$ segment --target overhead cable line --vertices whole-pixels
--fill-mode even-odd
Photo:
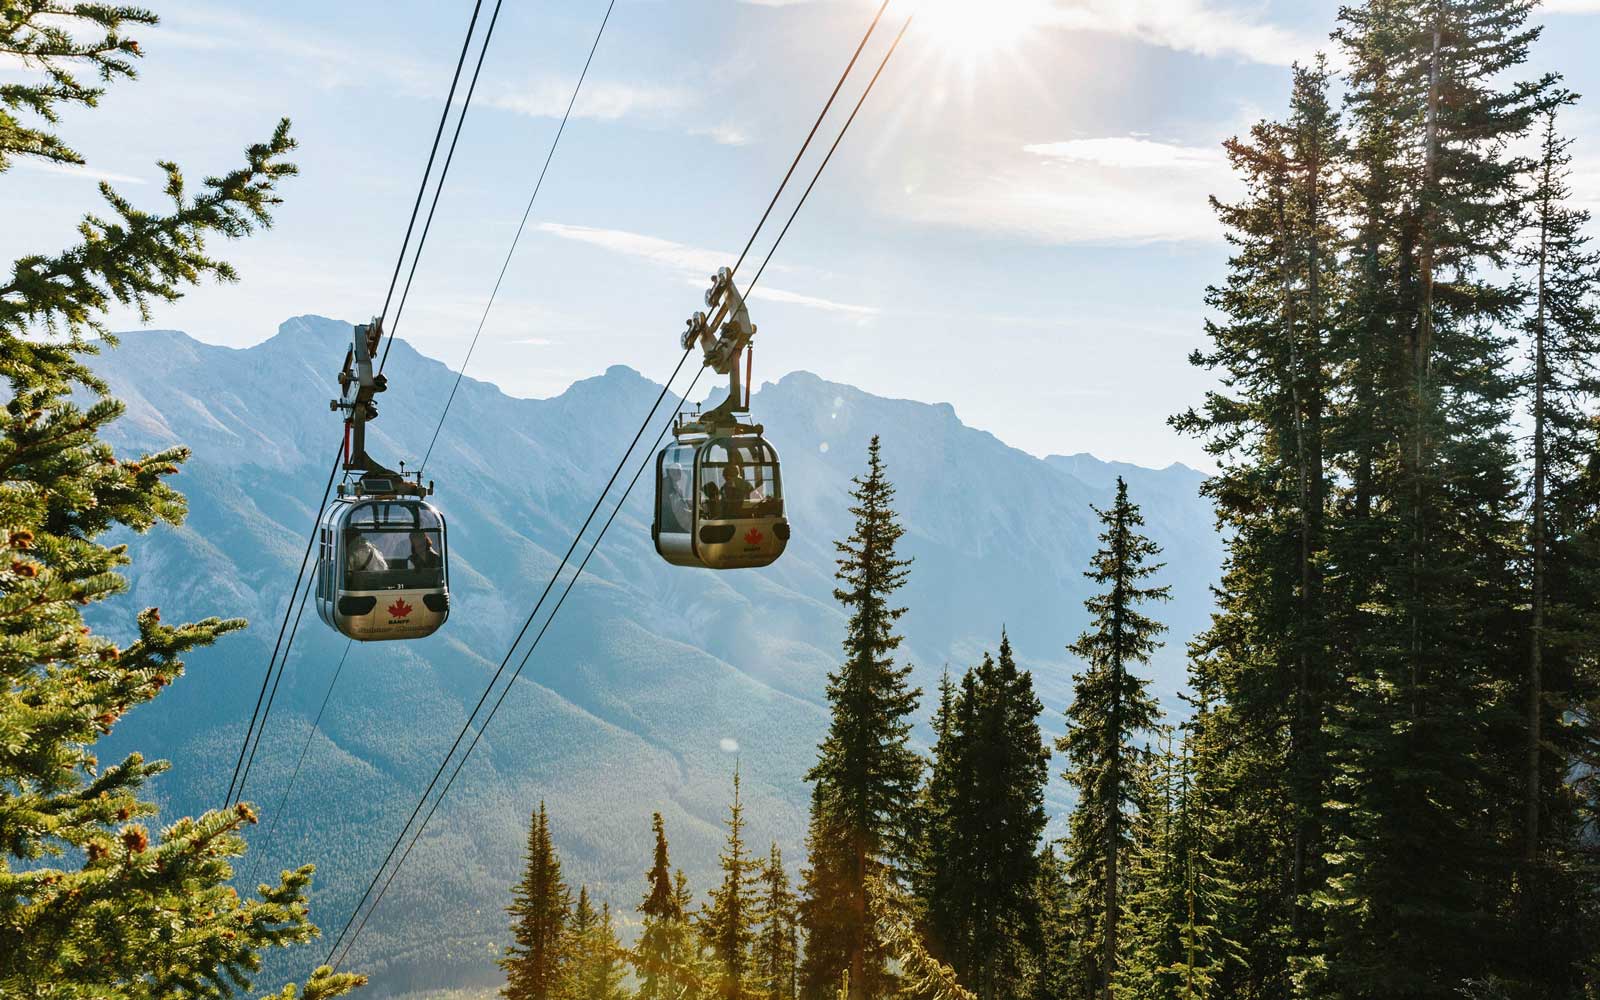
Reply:
[[[615,6],[616,0],[610,0],[562,119],[547,154],[523,214],[516,233],[502,266],[466,355],[457,374],[455,382],[437,423],[424,458],[418,469],[419,477],[431,454],[456,393],[487,319],[490,311],[542,186],[545,177],[575,106]],[[318,714],[306,741],[307,748],[316,734],[322,713],[325,709],[340,672],[336,669],[331,679]],[[304,761],[305,753],[303,749],[294,773],[284,791],[279,805],[280,811],[289,797]],[[469,106],[483,62],[481,53],[466,95],[466,101]],[[462,124],[458,119],[457,129],[446,157],[444,171],[448,172]],[[424,224],[422,239],[425,241],[437,203],[437,195],[430,209],[428,222]],[[491,35],[498,17],[499,6],[497,2],[486,37]],[[408,293],[417,262],[414,256],[412,271],[407,280],[405,288]],[[276,823],[276,816],[268,830],[265,840],[269,841]],[[402,293],[399,310],[403,310],[407,293]],[[397,310],[395,325],[397,329],[401,313]],[[392,344],[394,334],[391,330],[390,343]],[[348,643],[344,655],[348,655],[349,648]],[[400,271],[397,263],[396,279]],[[418,205],[422,199],[419,190]],[[344,657],[340,659],[341,670]]]
[[[454,100],[455,94],[481,11],[483,0],[476,0],[436,131],[425,168],[414,203],[380,316],[380,321],[386,321],[394,293],[426,191],[436,157]]]
[[[240,780],[245,766],[246,755],[257,731],[257,723],[274,674],[274,665],[278,660],[295,606],[295,598],[299,593],[311,552],[316,542],[316,521],[307,543],[285,610],[278,634],[264,674],[257,700],[247,727],[224,802],[224,806],[231,806],[236,800],[235,790],[241,788]],[[321,509],[326,506],[339,465],[339,460],[336,454],[317,512],[317,521],[321,518]]]
[[[455,746],[451,748],[435,777],[423,794],[401,834],[380,866],[371,883],[338,937],[329,952],[326,963],[336,967],[347,958],[361,932],[371,915],[385,896],[388,889],[424,832],[429,822],[458,776],[491,721],[530,659],[567,597],[570,593],[616,517],[620,513],[639,478],[650,463],[654,449],[664,438],[671,425],[670,421],[659,433],[652,448],[646,452],[644,460],[640,464],[608,518],[604,523],[586,555],[566,584],[561,595],[519,663],[517,668],[502,689],[495,702],[456,765],[437,798],[433,802],[427,813],[396,864],[388,871],[387,878],[383,879],[385,872],[399,845],[404,840],[412,822],[427,800],[438,777],[454,754]],[[745,295],[751,294],[760,278],[804,205],[846,134],[858,115],[867,98],[875,87],[890,59],[898,48],[914,18],[914,14],[908,18],[891,44],[886,51],[876,70],[822,162],[817,168],[802,197],[791,212],[782,231],[769,250],[758,271],[757,276],[746,290]],[[539,605],[536,604],[534,611],[507,655],[507,660],[515,650],[528,626],[537,614]],[[362,912],[372,888],[382,878],[383,885],[371,905]],[[686,400],[692,393],[704,371],[703,366],[696,374],[684,396]],[[477,708],[475,708],[457,739],[457,744],[470,726],[472,719],[476,716]],[[587,519],[574,540],[573,547],[577,544],[589,523]],[[624,463],[639,439],[637,433],[624,456]],[[595,511],[603,503],[606,493],[610,490],[610,482],[597,501]],[[500,672],[498,670],[485,691],[485,698],[498,679]],[[545,597],[549,592],[551,586],[547,585],[538,603],[542,604]],[[762,218],[763,224],[773,208],[769,205],[767,212]],[[805,142],[808,146],[817,128],[813,127],[812,133]],[[784,180],[785,186],[794,170],[793,166]],[[555,575],[551,576],[552,585],[560,572],[559,566]],[[340,944],[348,937],[348,941],[340,952]],[[356,921],[360,917],[352,934],[351,923]],[[676,368],[670,382],[677,377]],[[614,471],[612,478],[613,483],[617,475]],[[877,25],[877,18],[874,18],[873,27]],[[482,705],[484,698],[480,698],[479,707]],[[803,145],[800,156],[804,154],[805,149]],[[681,369],[683,362],[680,358],[679,367]],[[667,387],[663,386],[663,398]],[[869,27],[868,38],[873,29]],[[852,67],[856,58],[851,58]],[[656,411],[653,405],[651,415]],[[839,88],[835,87],[835,97]],[[834,98],[830,97],[829,106]],[[502,661],[502,670],[506,662]],[[658,396],[657,407],[661,397]],[[572,551],[569,547],[568,557]],[[883,13],[880,7],[879,16]],[[857,55],[861,52],[858,46]],[[825,116],[827,108],[822,112]],[[687,358],[689,351],[683,356]],[[618,472],[622,468],[619,463]]]
[[[272,683],[261,718],[260,724],[256,727],[255,738],[251,743],[249,753],[239,777],[236,792],[236,800],[242,800],[245,787],[249,777],[266,729],[267,720],[279,686],[285,674],[289,653],[297,634],[313,588],[308,585],[304,590],[285,647]]]
[[[259,850],[252,868],[251,876],[246,884],[254,884],[261,869],[265,863],[280,819],[284,813],[292,790],[300,774],[307,757],[312,742],[319,729],[320,723],[353,645],[353,640],[348,640],[333,672],[327,689],[298,756],[295,766],[274,810],[259,844],[253,846]]]
[[[388,338],[377,369],[381,375],[392,346],[429,232],[444,189],[445,182],[468,114],[478,81],[497,23],[503,0],[496,0],[460,113],[457,118],[452,137],[417,245],[392,323],[387,324]]]
[[[501,267],[465,356],[457,372],[455,379],[418,470],[419,477],[425,468],[476,347],[500,288],[517,248],[554,156],[557,150],[617,1],[610,0],[570,99],[543,163],[514,236]]]
[[[460,114],[457,118],[452,137],[412,260],[408,276],[395,309],[395,317],[383,355],[385,361],[394,341],[394,331],[398,327],[448,174],[495,27],[503,0],[497,0],[483,40]],[[264,733],[295,635],[295,630],[291,630],[287,644],[277,666],[277,679],[273,682],[257,727],[255,742],[258,747]],[[236,796],[242,797],[244,784],[250,768],[247,761]],[[318,525],[314,524],[307,548],[307,556],[314,546]],[[321,506],[326,507],[330,490],[325,490]],[[306,594],[309,595],[313,581],[306,581]],[[253,748],[249,756],[252,761],[256,753]]]
[[[359,916],[411,826],[420,813],[449,763],[527,632],[615,482],[691,353],[692,347],[684,352],[615,468],[496,670],[419,799],[417,803],[329,951],[328,958],[330,962]],[[781,197],[876,28],[890,0],[884,0],[871,22],[761,217],[740,258],[741,264]]]
[[[269,688],[275,693],[276,685],[273,681],[275,663],[280,674],[288,655],[284,642],[297,596],[303,583],[310,554],[315,545],[317,534],[317,522],[326,506],[340,465],[341,449],[336,451],[327,482],[317,509],[317,515],[298,569],[271,656],[266,667],[257,700],[243,740],[225,800],[225,805],[231,805],[242,797],[242,777],[246,768],[246,757],[253,738],[259,743],[258,728],[265,729],[265,713],[270,713],[271,699]],[[425,195],[474,35],[484,0],[476,0],[463,41],[423,174],[384,302],[380,325],[387,317]],[[474,87],[493,31],[493,17],[481,48],[473,77]],[[435,188],[434,199],[428,215],[430,224],[448,168],[449,155]],[[427,234],[425,226],[414,256],[411,274],[415,274],[415,256],[419,255]],[[459,118],[450,149],[452,155],[461,129]],[[410,286],[409,278],[401,299],[401,310]],[[494,17],[498,16],[499,4],[497,0]],[[461,119],[467,110],[463,107]]]

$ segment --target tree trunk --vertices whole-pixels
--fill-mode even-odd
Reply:
[[[1547,456],[1546,451],[1546,389],[1547,385],[1546,272],[1548,256],[1548,227],[1551,209],[1550,200],[1551,162],[1547,154],[1543,167],[1543,192],[1540,208],[1540,239],[1537,278],[1534,349],[1535,370],[1531,609],[1530,646],[1526,680],[1528,685],[1524,826],[1524,856],[1531,884],[1540,842],[1542,718],[1542,654],[1545,602]]]
[[[858,832],[855,847],[855,878],[853,888],[855,895],[854,905],[855,913],[856,936],[851,949],[849,969],[849,1000],[865,1000],[865,951],[868,936],[866,894],[866,852],[864,840]]]
[[[1118,947],[1118,915],[1120,903],[1118,895],[1118,877],[1120,825],[1118,819],[1120,812],[1120,769],[1114,765],[1108,782],[1111,805],[1107,823],[1107,867],[1104,891],[1104,945],[1102,993],[1103,1000],[1113,1000],[1113,979],[1116,968]]]
[[[1411,718],[1421,716],[1421,671],[1422,641],[1420,627],[1422,610],[1421,561],[1426,544],[1425,499],[1425,466],[1431,355],[1431,343],[1434,332],[1434,301],[1436,233],[1433,202],[1437,196],[1437,156],[1440,89],[1440,57],[1443,12],[1441,3],[1436,8],[1432,34],[1425,132],[1425,143],[1418,240],[1418,258],[1420,298],[1416,335],[1413,342],[1414,416],[1411,475],[1413,482],[1413,534],[1411,558],[1413,604],[1410,617],[1412,643],[1410,673]]]

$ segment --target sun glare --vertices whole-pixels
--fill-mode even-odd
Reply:
[[[1047,21],[1051,7],[1049,0],[919,0],[915,8],[917,21],[942,52],[965,62],[974,62],[984,58],[1003,54],[1013,49]]]

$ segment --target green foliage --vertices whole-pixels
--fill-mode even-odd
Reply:
[[[1245,960],[1223,977],[1224,990],[1278,995],[1286,988],[1291,951],[1306,951],[1317,936],[1303,902],[1321,879],[1331,767],[1325,735],[1329,693],[1337,684],[1331,658],[1326,573],[1331,505],[1329,436],[1362,432],[1362,442],[1376,442],[1379,433],[1352,419],[1361,406],[1334,413],[1333,400],[1357,391],[1334,384],[1341,309],[1352,283],[1341,253],[1339,174],[1348,153],[1328,97],[1329,73],[1320,59],[1315,67],[1295,69],[1287,121],[1260,123],[1225,146],[1246,193],[1237,204],[1214,203],[1233,249],[1227,281],[1208,290],[1207,301],[1222,319],[1207,325],[1212,347],[1192,360],[1219,373],[1224,387],[1208,393],[1204,408],[1174,418],[1176,428],[1202,437],[1220,470],[1204,487],[1232,540],[1218,601],[1220,613],[1193,649],[1192,688],[1220,692],[1223,708],[1204,717],[1233,735],[1207,763],[1207,780],[1234,803],[1232,824],[1217,846],[1222,856],[1237,862],[1244,892],[1252,901],[1231,931],[1250,949]]]
[[[498,961],[508,976],[501,993],[507,1000],[553,1000],[561,995],[568,947],[567,930],[573,912],[570,892],[562,877],[560,862],[552,841],[546,809],[543,801],[531,818],[523,877],[513,889],[513,901],[506,909],[511,918],[512,942]],[[587,908],[587,894],[582,897]]]
[[[767,859],[760,872],[762,894],[760,902],[760,924],[755,941],[752,965],[754,986],[757,992],[771,1000],[794,1000],[797,995],[799,947],[798,932],[798,899],[792,891],[779,846],[773,841]]]
[[[1125,903],[1122,892],[1131,869],[1131,829],[1134,816],[1139,736],[1151,734],[1159,722],[1161,710],[1134,669],[1147,661],[1165,627],[1138,610],[1144,602],[1168,600],[1168,588],[1143,585],[1161,566],[1146,562],[1161,550],[1137,530],[1144,524],[1138,507],[1129,500],[1126,484],[1119,476],[1114,504],[1099,514],[1105,529],[1086,576],[1104,589],[1084,602],[1091,615],[1091,626],[1068,649],[1086,665],[1074,678],[1074,699],[1067,711],[1067,731],[1056,744],[1069,760],[1064,776],[1078,791],[1079,801],[1072,815],[1068,868],[1084,912],[1083,932],[1098,943],[1091,974],[1098,992],[1109,998],[1120,960],[1119,924]]]
[[[736,765],[733,781],[733,793],[727,825],[727,839],[719,858],[723,879],[719,886],[711,890],[709,903],[700,915],[701,931],[716,963],[718,977],[717,994],[729,1000],[742,1000],[751,993],[748,981],[751,977],[752,954],[759,903],[757,883],[759,864],[747,851],[743,838],[743,808],[740,798],[740,775]]]
[[[876,437],[870,442],[867,476],[853,479],[855,529],[849,538],[836,544],[839,554],[835,597],[850,610],[841,669],[829,675],[827,692],[832,711],[830,728],[807,779],[814,783],[801,916],[808,942],[802,966],[802,993],[810,998],[828,995],[844,971],[850,972],[852,997],[876,996],[892,989],[893,977],[867,914],[866,883],[870,876],[901,871],[914,853],[909,841],[922,761],[910,746],[911,716],[921,692],[909,686],[910,665],[897,665],[892,657],[902,640],[893,628],[906,609],[892,606],[891,597],[905,582],[910,562],[896,557],[896,546],[904,533],[893,508],[894,488],[889,484]]]
[[[692,901],[683,872],[672,873],[663,819],[657,812],[653,817],[654,847],[653,864],[647,875],[648,888],[639,910],[643,918],[643,928],[632,958],[639,982],[638,1000],[676,1000],[702,994],[708,987],[713,974],[700,952],[700,942],[688,919],[688,909]]]
[[[592,907],[586,887],[580,887],[580,893],[563,945],[560,998],[564,1000],[626,1000],[630,995],[624,987],[627,955],[618,941],[609,904],[603,904],[598,912]]]
[[[207,234],[237,237],[268,223],[276,182],[294,171],[282,158],[294,146],[283,123],[270,144],[251,148],[246,166],[211,184],[193,203],[184,199],[176,167],[168,167],[177,208],[171,216],[140,214],[104,187],[123,224],[85,220],[82,245],[57,256],[25,256],[0,291],[0,369],[11,391],[0,422],[0,814],[0,994],[19,997],[233,996],[250,989],[264,950],[306,943],[319,933],[308,919],[309,866],[289,871],[247,899],[227,885],[244,844],[239,832],[256,819],[250,805],[175,821],[152,836],[149,825],[157,810],[140,793],[168,765],[133,754],[103,767],[92,749],[128,713],[181,677],[183,655],[245,624],[216,618],[167,626],[153,607],[136,615],[137,637],[124,648],[89,632],[82,609],[123,592],[127,547],[100,544],[106,532],[178,523],[186,512],[182,496],[165,482],[188,456],[182,448],[120,460],[99,434],[124,411],[84,365],[84,330],[101,330],[101,313],[111,301],[172,300],[203,275],[232,276],[228,265],[203,251]],[[0,84],[0,171],[18,154],[80,162],[59,138],[16,117],[25,112],[53,124],[60,104],[94,105],[101,91],[78,81],[75,68],[89,66],[104,81],[131,76],[138,45],[122,33],[127,26],[154,24],[154,14],[128,7],[4,0],[0,4],[0,46],[45,79]],[[320,1000],[351,991],[363,978],[319,968],[302,993]],[[72,32],[88,28],[96,37],[79,41]]]
[[[270,224],[270,208],[281,200],[275,194],[277,182],[296,173],[296,168],[283,159],[296,147],[284,118],[266,143],[252,144],[246,151],[246,165],[218,177],[205,178],[200,195],[190,197],[178,165],[164,161],[165,193],[173,204],[165,214],[143,211],[103,182],[100,189],[113,216],[86,215],[78,228],[81,242],[57,255],[27,255],[14,262],[9,281],[0,287],[0,330],[12,335],[40,329],[68,334],[63,347],[38,347],[41,360],[28,357],[33,351],[21,351],[20,364],[61,363],[64,350],[82,351],[85,330],[107,338],[109,332],[98,316],[114,304],[133,305],[147,321],[152,301],[176,301],[184,287],[209,277],[226,283],[238,278],[230,264],[208,255],[205,238],[209,232],[236,239]],[[78,380],[93,385],[93,378],[81,366],[73,371]]]
[[[1335,438],[1335,461],[1364,500],[1330,525],[1329,561],[1351,571],[1335,590],[1341,697],[1327,716],[1332,762],[1326,880],[1314,897],[1326,938],[1302,980],[1314,990],[1341,993],[1382,990],[1424,997],[1453,995],[1459,983],[1504,969],[1518,957],[1506,946],[1507,855],[1514,813],[1487,820],[1483,811],[1510,782],[1522,758],[1510,693],[1520,684],[1526,621],[1516,610],[1526,593],[1516,575],[1520,504],[1509,409],[1517,386],[1508,365],[1508,328],[1523,303],[1524,289],[1504,277],[1524,215],[1518,187],[1527,165],[1504,147],[1527,133],[1550,94],[1548,80],[1517,82],[1512,75],[1538,32],[1527,26],[1530,3],[1473,1],[1447,4],[1377,2],[1344,11],[1338,36],[1353,64],[1347,105],[1357,134],[1349,167],[1352,207],[1363,228],[1349,319],[1369,353],[1349,360],[1349,373],[1366,393],[1353,415],[1360,434]]]
[[[1530,610],[1523,773],[1519,925],[1525,942],[1525,979],[1548,991],[1575,991],[1586,975],[1571,959],[1600,934],[1595,905],[1600,866],[1584,848],[1585,831],[1592,830],[1593,780],[1572,780],[1574,765],[1587,770],[1600,747],[1600,721],[1590,709],[1600,688],[1595,656],[1600,650],[1600,607],[1594,596],[1600,580],[1600,552],[1595,546],[1600,499],[1593,465],[1597,431],[1592,411],[1600,386],[1592,361],[1600,351],[1600,319],[1593,293],[1600,284],[1600,254],[1591,248],[1588,212],[1572,207],[1570,141],[1559,134],[1556,108],[1545,114],[1530,196],[1531,225],[1519,257],[1532,279],[1533,298],[1525,321],[1530,366],[1524,393],[1532,421],[1529,528]]]
[[[911,906],[891,883],[880,876],[871,876],[866,883],[869,916],[873,923],[875,935],[897,967],[902,983],[902,994],[920,1000],[977,1000],[976,995],[962,986],[954,970],[931,955],[917,934],[910,918]],[[841,1000],[855,994],[850,988],[850,977],[847,969],[842,976],[843,987],[838,994]]]
[[[12,156],[34,156],[57,162],[80,164],[85,161],[48,128],[58,123],[60,105],[96,106],[105,88],[82,83],[77,74],[89,71],[103,82],[136,77],[132,60],[143,55],[137,41],[124,34],[127,28],[155,25],[156,14],[138,7],[92,2],[61,2],[57,0],[5,0],[0,5],[0,52],[20,60],[24,67],[41,73],[44,78],[0,84],[0,172],[8,167]],[[21,113],[34,116],[41,124],[29,125],[18,117]],[[77,33],[89,32],[87,40]]]
[[[1234,249],[1227,282],[1210,292],[1212,347],[1194,360],[1218,373],[1223,387],[1174,424],[1204,437],[1221,470],[1207,486],[1231,543],[1214,626],[1195,643],[1191,683],[1200,706],[1186,742],[1202,887],[1216,886],[1206,917],[1221,929],[1213,992],[1231,996],[1450,996],[1495,981],[1515,996],[1574,996],[1588,948],[1578,944],[1588,885],[1569,853],[1592,717],[1576,709],[1592,692],[1593,377],[1594,259],[1566,202],[1565,153],[1550,112],[1568,99],[1549,78],[1517,79],[1537,33],[1524,0],[1371,0],[1342,8],[1337,39],[1348,67],[1342,116],[1331,114],[1326,70],[1297,70],[1286,120],[1262,123],[1227,148],[1247,191],[1239,203],[1217,206]],[[1513,409],[1525,392],[1531,409],[1531,462],[1518,464]],[[1544,122],[1543,165],[1513,152]],[[1510,346],[1520,332],[1531,349],[1527,372],[1518,370]]]
[[[1018,670],[1008,638],[1002,633],[998,662],[987,653],[979,667],[967,671],[957,694],[945,678],[934,726],[937,735],[930,777],[921,799],[919,828],[922,838],[917,874],[921,905],[933,949],[981,999],[1020,996],[1039,959],[1041,927],[1036,885],[1039,878],[1038,844],[1046,822],[1042,797],[1050,760],[1037,723],[1043,707],[1033,692],[1031,674]]]
[[[1029,991],[1023,995],[1033,1000],[1058,1000],[1091,996],[1093,984],[1087,973],[1093,964],[1085,951],[1094,946],[1080,930],[1080,917],[1084,909],[1070,882],[1067,867],[1052,843],[1045,846],[1040,855],[1035,893],[1040,915],[1040,955]]]
[[[1214,831],[1208,820],[1207,798],[1202,792],[1187,739],[1181,751],[1174,751],[1169,731],[1160,750],[1144,753],[1138,773],[1138,812],[1134,829],[1134,854],[1126,911],[1128,929],[1125,959],[1114,984],[1114,994],[1123,1000],[1187,1000],[1224,995],[1218,984],[1226,961],[1238,956],[1238,945],[1221,934],[1220,919],[1233,913],[1237,899],[1234,887],[1213,853]],[[1202,705],[1196,718],[1206,717]]]

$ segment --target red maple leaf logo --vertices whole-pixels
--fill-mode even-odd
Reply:
[[[744,540],[747,544],[753,546],[758,545],[764,540],[764,535],[759,529],[752,527],[744,536]]]
[[[393,618],[406,618],[414,608],[405,601],[403,597],[398,599],[386,609]]]

